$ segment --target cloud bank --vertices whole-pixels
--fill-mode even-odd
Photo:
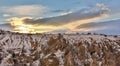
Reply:
[[[76,28],[78,26],[82,24],[84,24],[97,21],[97,20],[102,19],[110,16],[106,13],[110,11],[111,10],[104,5],[102,4],[96,4],[96,7],[94,8],[84,8],[74,12],[70,11],[64,13],[59,15],[60,16],[55,16],[44,18],[39,18],[35,19],[37,18],[27,17],[20,17],[22,18],[15,17],[7,19],[7,20],[11,25],[12,26],[14,27],[13,31],[17,32],[32,33],[36,33],[51,32],[55,32],[60,30],[63,31],[77,31]],[[34,11],[34,8],[30,8],[31,10],[33,9]],[[87,31],[85,30],[80,30],[83,31]],[[59,11],[58,9],[57,13]],[[32,11],[28,12],[29,13]],[[13,9],[15,9],[14,7]],[[37,9],[39,9],[38,7]],[[33,10],[32,12],[34,12]]]
[[[88,19],[96,17],[98,17],[104,14],[104,16],[106,12],[110,11],[110,9],[105,6],[106,5],[100,4],[95,5],[98,7],[96,8],[84,8],[75,12],[71,12],[65,13],[59,16],[55,17],[51,17],[40,19],[24,19],[23,21],[27,24],[36,24],[51,25],[60,25],[69,23],[75,21],[79,20]]]
[[[120,19],[116,19],[118,20],[113,20],[101,22],[94,22],[83,24],[80,25],[75,28],[78,30],[83,29],[87,31],[85,32],[93,32],[100,33],[113,34],[119,34],[120,36],[120,28],[119,30],[120,23]]]

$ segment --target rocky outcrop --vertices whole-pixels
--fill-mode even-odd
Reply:
[[[28,34],[10,33],[0,33],[0,66],[120,66],[120,37],[118,36],[106,35],[100,34],[102,35],[94,35],[88,34],[90,35],[72,34]]]

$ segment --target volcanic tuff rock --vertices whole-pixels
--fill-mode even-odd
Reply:
[[[0,32],[0,66],[120,66],[120,37],[118,36],[107,35],[101,34],[103,35],[95,34],[97,35],[85,34],[24,34],[5,32]]]

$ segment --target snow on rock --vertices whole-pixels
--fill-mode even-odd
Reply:
[[[109,35],[99,34],[60,34],[24,34],[8,32],[2,31],[0,34],[0,66],[120,66],[120,36]]]
[[[58,51],[54,53],[59,60],[59,66],[64,66],[64,62],[63,55],[64,57],[64,52],[63,52],[60,50],[58,50]]]

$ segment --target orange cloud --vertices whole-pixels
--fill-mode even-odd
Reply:
[[[102,15],[97,17],[85,19],[76,21],[73,21],[69,23],[62,26],[62,27],[66,27],[66,25],[68,29],[69,28],[71,30],[76,30],[76,27],[82,24],[91,23],[89,22],[94,22],[103,18],[106,18],[110,16],[107,14],[102,14]],[[84,31],[83,29],[82,31]],[[85,31],[86,31],[86,30],[85,29]]]
[[[97,17],[85,19],[74,21],[72,21],[66,24],[62,25],[54,26],[56,25],[49,25],[35,24],[28,24],[24,23],[24,19],[28,18],[31,19],[33,19],[31,17],[27,17],[19,18],[16,17],[8,19],[7,21],[9,21],[12,27],[13,26],[14,27],[13,31],[15,32],[26,33],[40,33],[49,32],[61,29],[65,29],[66,28],[71,31],[79,31],[75,28],[78,26],[82,24],[83,24],[96,21],[97,20],[107,17],[110,17],[106,14],[102,14],[102,15]],[[82,31],[86,31],[86,29],[79,29]]]

